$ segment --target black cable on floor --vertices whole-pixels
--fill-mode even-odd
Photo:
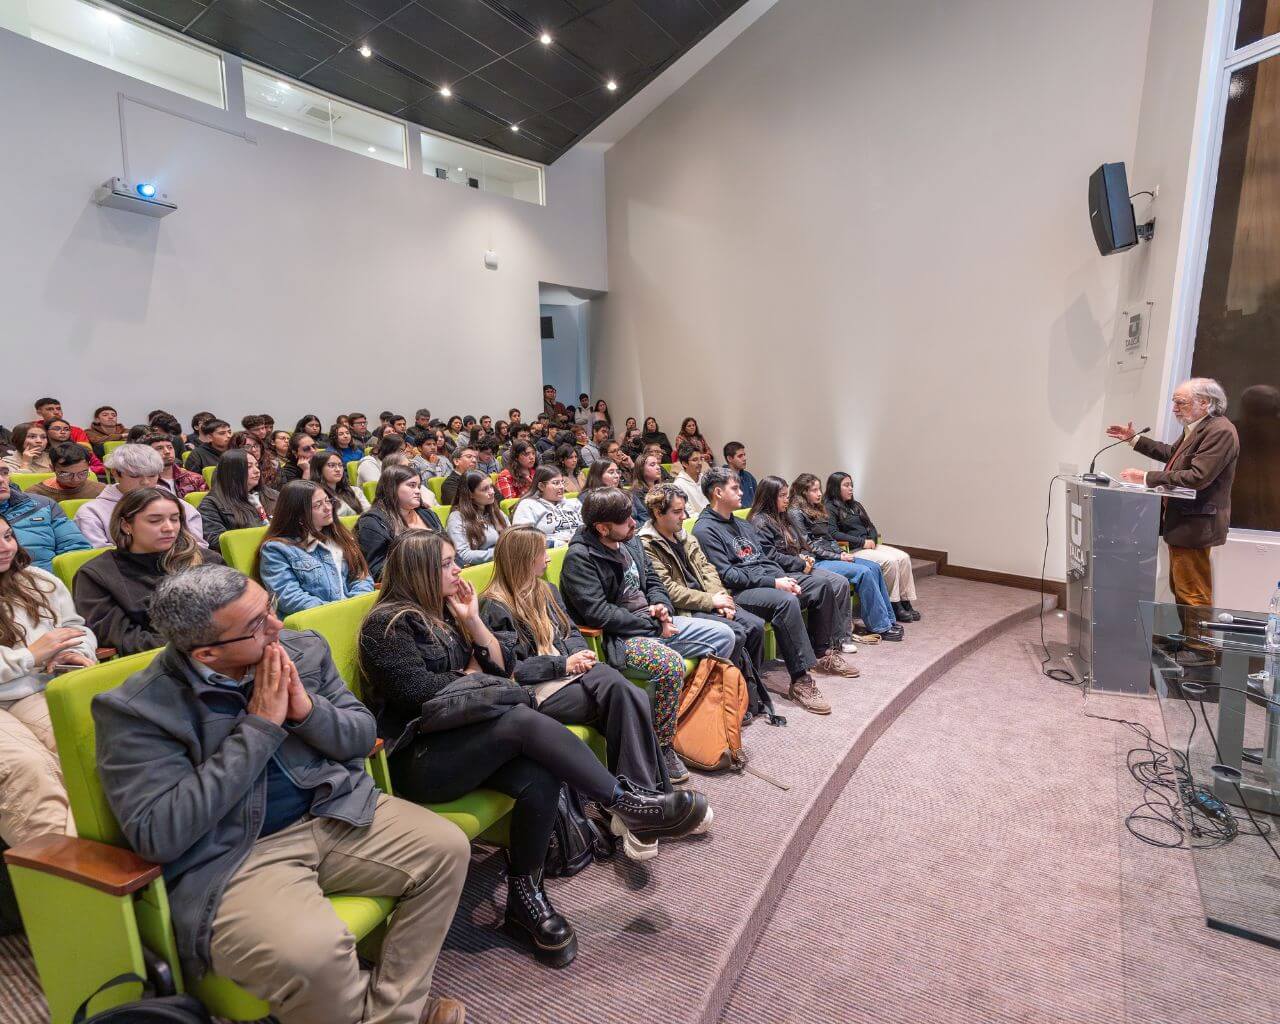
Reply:
[[[1075,687],[1080,687],[1084,681],[1077,681],[1069,670],[1057,668],[1051,669],[1047,667],[1051,659],[1045,636],[1045,611],[1044,592],[1047,567],[1047,557],[1050,538],[1049,520],[1051,511],[1053,486],[1056,481],[1063,478],[1059,473],[1050,478],[1047,498],[1044,525],[1045,535],[1039,588],[1040,599],[1039,616],[1040,644],[1044,655],[1041,661],[1041,675],[1057,682]]]

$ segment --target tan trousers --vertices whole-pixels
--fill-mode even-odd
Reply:
[[[45,697],[42,692],[9,702],[0,702],[0,838],[10,846],[48,834],[74,833]]]
[[[865,548],[854,552],[856,557],[879,563],[892,602],[913,601],[917,598],[910,556],[905,552],[893,547],[882,544],[870,549]]]
[[[1211,548],[1188,548],[1169,545],[1169,581],[1176,605],[1189,606],[1180,612],[1184,634],[1194,639],[1200,638],[1199,624],[1207,615],[1192,609],[1213,606],[1213,593]]]
[[[424,807],[383,794],[370,827],[359,829],[331,819],[308,818],[259,841],[227,886],[213,924],[211,949],[213,969],[267,1002],[280,1024],[418,1024],[427,1005],[435,963],[455,912],[467,872],[471,845],[457,826]],[[361,976],[354,937],[336,916],[324,893],[392,896],[398,900],[375,970],[367,981]]]

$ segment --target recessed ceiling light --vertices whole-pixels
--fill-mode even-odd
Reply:
[[[521,130],[518,124],[513,124],[510,126],[510,130],[517,133]]]
[[[284,90],[290,90],[291,86],[287,83],[282,81],[276,81],[275,84],[277,88]]]
[[[465,171],[463,167],[459,167],[457,172],[464,173],[465,173]]]
[[[377,152],[376,147],[372,146],[368,146],[366,150],[370,153],[375,153]]]
[[[104,22],[113,25],[120,23],[121,19],[119,15],[112,11],[103,8],[99,8],[98,13]]]
[[[551,36],[548,32],[544,32],[539,36],[539,41],[544,45],[550,45],[553,41]]]
[[[607,90],[612,92],[617,90],[618,86],[616,81],[611,79],[606,84]]]
[[[363,57],[368,58],[372,56],[372,50],[367,43],[360,46],[359,52]]]
[[[440,95],[447,98],[452,95],[451,89],[447,86],[443,86],[440,90]]]

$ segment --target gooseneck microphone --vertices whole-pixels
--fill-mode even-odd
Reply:
[[[1082,475],[1081,479],[1098,486],[1109,486],[1111,478],[1104,474],[1095,473],[1096,463],[1100,455],[1106,451],[1121,444],[1126,443],[1133,438],[1124,438],[1116,441],[1105,446],[1096,453],[1091,461],[1088,472]],[[1151,429],[1149,426],[1136,431],[1132,437],[1136,437],[1149,433]]]

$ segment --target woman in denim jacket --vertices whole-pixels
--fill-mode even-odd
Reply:
[[[335,516],[332,501],[324,489],[312,481],[296,480],[285,485],[280,493],[275,514],[259,552],[259,576],[265,586],[278,597],[280,613],[284,615],[373,591],[373,582],[359,545],[353,536]]]

